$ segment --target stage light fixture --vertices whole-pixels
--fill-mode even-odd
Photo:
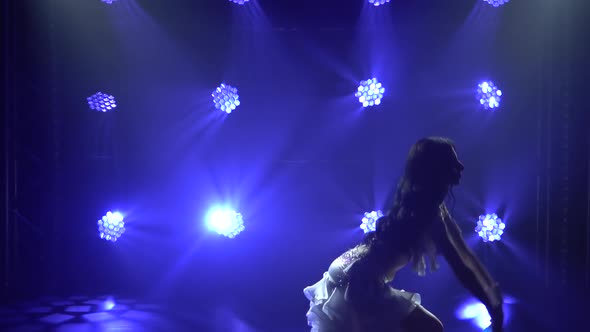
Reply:
[[[238,92],[236,88],[223,83],[213,91],[212,95],[215,108],[220,110],[229,114],[237,108],[240,104]]]
[[[495,7],[498,7],[504,4],[509,2],[509,0],[483,0],[487,3]]]
[[[123,215],[119,212],[114,212],[108,211],[105,216],[98,220],[97,224],[100,238],[108,241],[115,242],[120,238],[125,231],[125,226],[124,219]]]
[[[492,214],[480,215],[476,225],[475,231],[480,237],[484,242],[488,242],[499,241],[504,232],[505,226],[504,222],[499,218],[497,214],[493,213]]]
[[[503,93],[492,81],[485,81],[478,84],[477,90],[476,97],[482,107],[492,110],[497,109],[500,105]]]
[[[368,0],[369,3],[375,6],[378,6],[383,5],[390,2],[390,0]]]
[[[245,229],[243,218],[242,214],[238,213],[234,210],[222,208],[213,208],[208,214],[206,220],[206,224],[208,229],[226,237],[231,238],[235,237]]]
[[[384,94],[385,90],[382,84],[375,78],[370,79],[361,81],[356,93],[355,92],[355,96],[364,107],[379,105]]]
[[[95,110],[101,112],[107,112],[115,109],[117,106],[114,96],[102,93],[103,92],[97,92],[97,93],[87,98],[87,102],[91,110]]]
[[[378,219],[384,216],[382,212],[383,211],[378,210],[377,211],[367,212],[365,212],[363,218],[362,217],[360,228],[366,233],[373,231],[375,231],[376,227],[376,223]]]
[[[491,318],[484,304],[474,299],[469,299],[460,306],[456,313],[457,318],[463,320],[470,320],[475,326],[481,330],[484,330],[491,325]]]

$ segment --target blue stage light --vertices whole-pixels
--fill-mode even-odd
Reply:
[[[384,4],[390,2],[390,0],[368,0],[369,3],[374,5],[375,6],[379,6]]]
[[[379,211],[365,212],[360,227],[365,233],[367,233],[373,231],[375,231],[376,227],[376,221],[380,218],[384,216],[382,212],[383,211],[377,210]]]
[[[240,105],[239,96],[236,88],[222,83],[219,87],[216,88],[212,94],[214,104],[215,108],[223,111],[229,114],[234,110]]]
[[[355,92],[355,97],[357,97],[360,103],[362,103],[363,107],[378,105],[380,104],[384,94],[385,90],[382,84],[376,78],[372,78],[367,80],[361,81],[356,93]]]
[[[464,303],[460,306],[456,313],[457,318],[464,320],[470,320],[475,326],[481,330],[485,329],[491,325],[491,318],[484,304],[474,299],[470,299]]]
[[[498,7],[504,4],[509,2],[509,0],[483,0],[486,2],[491,5],[495,7]]]
[[[221,235],[225,236],[229,238],[233,238],[243,231],[245,228],[242,215],[231,209],[213,208],[208,214],[206,220],[206,224],[209,229]]]
[[[103,112],[111,111],[117,107],[115,99],[112,95],[105,94],[101,92],[97,92],[97,93],[87,98],[88,106],[89,104],[90,109],[98,111]]]
[[[504,232],[505,225],[498,215],[494,213],[492,214],[480,215],[476,225],[475,232],[481,237],[484,242],[488,242],[499,241]]]
[[[125,231],[125,227],[124,218],[122,214],[118,212],[112,212],[110,211],[97,222],[99,234],[100,238],[109,241],[116,242],[122,235]]]
[[[486,109],[495,109],[499,107],[503,93],[493,82],[489,81],[485,81],[479,84],[478,83],[477,94],[477,98],[481,105]]]

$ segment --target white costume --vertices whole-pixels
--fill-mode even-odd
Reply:
[[[384,282],[377,287],[367,287],[366,294],[367,303],[377,303],[378,311],[373,315],[365,315],[360,318],[356,313],[355,306],[347,295],[349,271],[363,254],[363,250],[357,247],[348,251],[336,259],[324,274],[322,279],[313,285],[305,288],[304,293],[310,303],[310,308],[307,313],[307,320],[312,332],[378,332],[382,329],[389,332],[402,331],[401,322],[420,302],[420,295],[416,293],[411,293],[392,288]],[[360,304],[356,303],[357,309]]]

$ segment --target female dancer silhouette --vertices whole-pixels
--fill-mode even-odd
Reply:
[[[487,307],[492,319],[492,331],[502,332],[503,316],[503,299],[497,284],[465,243],[458,226],[449,213],[444,201],[451,188],[459,183],[464,166],[459,160],[453,143],[449,139],[438,137],[420,139],[410,150],[403,177],[399,182],[391,210],[376,222],[376,230],[367,234],[362,242],[333,261],[323,279],[312,286],[305,288],[304,293],[310,301],[310,308],[307,314],[308,322],[314,332],[392,332],[396,331],[421,332],[443,331],[443,325],[436,317],[421,305],[419,295],[392,288],[388,285],[394,278],[397,271],[410,263],[419,275],[425,275],[427,259],[431,270],[437,270],[436,255],[440,253],[445,257],[460,282]]]

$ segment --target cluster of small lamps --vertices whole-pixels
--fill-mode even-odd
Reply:
[[[509,2],[509,0],[483,0],[492,6],[497,7],[504,4],[505,3]],[[385,4],[390,2],[390,0],[367,0],[369,4],[371,4],[377,7]],[[239,5],[243,5],[251,0],[229,0],[229,1]],[[102,1],[110,4],[111,3],[117,0],[102,0]]]
[[[215,108],[224,112],[228,114],[235,110],[240,104],[239,96],[236,88],[223,83],[214,90],[212,94],[214,106]]]
[[[356,97],[363,107],[368,107],[380,105],[385,92],[383,84],[376,78],[373,78],[361,81],[354,96]],[[214,108],[228,114],[232,113],[241,103],[237,88],[227,84],[223,83],[212,92],[213,104]],[[484,81],[478,84],[476,92],[476,97],[481,107],[487,110],[495,110],[500,107],[503,93],[492,81]],[[102,112],[106,112],[114,110],[117,106],[114,96],[99,92],[97,93],[87,98],[87,102],[91,110]]]
[[[485,81],[478,84],[477,93],[477,98],[479,102],[483,108],[493,110],[499,107],[503,92],[491,81]]]
[[[228,238],[233,238],[245,229],[242,214],[232,210],[218,210],[212,213],[207,223],[208,228]],[[356,91],[355,96],[363,107],[379,106],[385,93],[385,86],[374,77],[369,79],[361,81]],[[97,222],[100,238],[107,241],[116,242],[125,231],[124,217],[121,213],[110,211]],[[475,230],[484,242],[491,242],[500,240],[505,228],[503,221],[495,214],[486,214],[479,217]],[[240,104],[238,89],[228,84],[223,83],[212,92],[213,104],[216,109],[229,114],[233,112]],[[500,106],[502,91],[491,81],[485,81],[478,84],[477,88],[476,97],[482,107],[487,110],[494,110]],[[117,106],[114,96],[98,92],[86,99],[91,110],[106,112],[114,110]],[[377,220],[384,216],[381,210],[365,212],[362,218],[360,227],[364,233],[375,231]],[[496,8],[510,1],[509,0],[483,0]],[[377,7],[390,2],[390,0],[367,0],[369,4]],[[251,0],[228,0],[234,4],[243,5]],[[118,0],[100,0],[109,5]]]
[[[367,233],[372,232],[376,230],[376,223],[378,219],[384,216],[384,215],[381,210],[376,210],[378,211],[365,212],[363,218],[362,217],[360,228],[364,231],[362,232]]]
[[[486,2],[491,5],[495,7],[497,7],[504,4],[505,3],[509,2],[509,0],[483,0]],[[369,4],[371,4],[377,7],[385,4],[390,2],[390,0],[367,0]],[[250,1],[248,0],[228,0],[234,3],[239,5],[243,5],[248,2]],[[111,2],[116,0],[102,0],[105,2]]]
[[[382,84],[375,77],[370,79],[361,81],[356,93],[355,92],[355,96],[364,107],[380,105],[385,91],[385,89]]]
[[[500,217],[495,212],[490,214],[480,215],[476,223],[475,231],[484,242],[492,242],[501,240],[504,230],[506,226]],[[361,220],[360,228],[362,229],[365,234],[376,230],[376,223],[378,219],[384,216],[381,210],[376,210],[378,211],[365,212]]]
[[[389,3],[392,0],[367,0],[369,4],[370,4],[376,7]],[[509,0],[483,0],[486,2],[495,7],[497,7],[504,4],[505,3],[509,2]],[[231,2],[238,5],[243,5],[249,2],[251,0],[228,0]],[[111,3],[118,1],[116,0],[100,0],[103,2],[107,4],[113,4]]]
[[[102,93],[103,92],[98,92],[93,95],[87,98],[87,102],[91,110],[102,112],[107,112],[115,109],[117,106],[114,96]]]
[[[218,234],[230,238],[234,238],[245,229],[243,218],[242,214],[235,211],[231,209],[216,209],[209,213],[207,220],[207,227]]]
[[[495,7],[498,7],[504,4],[509,2],[509,0],[483,0],[487,3]]]
[[[114,212],[110,211],[106,213],[107,214],[97,221],[99,237],[107,241],[116,242],[122,235],[125,231],[125,224],[123,215],[119,212]]]
[[[375,6],[378,6],[383,5],[391,1],[389,0],[368,0],[369,3]]]
[[[245,230],[244,222],[242,214],[231,209],[219,208],[213,208],[206,218],[206,225],[209,230],[228,238],[232,239]],[[113,212],[109,211],[97,222],[98,232],[100,238],[106,241],[117,242],[126,230],[125,227],[124,216],[119,212]]]
[[[206,224],[208,229],[228,238],[234,238],[243,231],[245,230],[244,222],[242,214],[230,209],[220,209],[216,208],[209,213]],[[484,242],[490,242],[499,241],[504,233],[505,225],[501,218],[500,219],[496,213],[481,215],[477,221],[475,231]],[[107,241],[116,242],[125,231],[125,224],[123,215],[118,212],[109,212],[97,221],[99,237]],[[376,224],[379,219],[385,215],[380,209],[375,211],[365,212],[361,220],[360,227],[365,234],[376,230]]]
[[[356,91],[355,96],[363,107],[368,107],[380,105],[385,92],[385,86],[374,77],[369,79],[361,81]],[[223,83],[212,92],[214,108],[228,114],[233,112],[240,104],[239,95],[236,87]],[[487,110],[494,110],[499,108],[502,96],[502,91],[491,81],[485,81],[478,84],[477,89],[476,97],[482,107]],[[116,106],[113,96],[103,94],[99,92],[87,99],[91,109],[103,112],[109,111],[115,108]],[[483,0],[487,3],[495,7],[502,5],[510,0]],[[373,5],[377,7],[390,2],[390,0],[367,0],[369,4]],[[251,0],[228,0],[231,2],[242,6]],[[101,0],[109,5],[118,0]]]
[[[501,218],[499,218],[497,214],[493,213],[491,214],[480,215],[477,221],[477,225],[475,231],[484,242],[490,242],[499,241],[504,232],[505,225]]]

